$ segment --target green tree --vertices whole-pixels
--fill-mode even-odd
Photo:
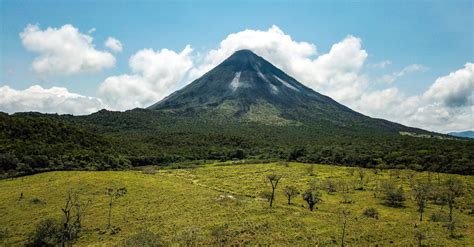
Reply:
[[[109,202],[108,221],[107,228],[111,229],[111,221],[112,207],[115,200],[127,194],[127,189],[124,187],[117,189],[110,188],[106,188],[106,192],[105,193],[109,198]]]
[[[285,194],[288,200],[288,205],[291,205],[291,198],[299,194],[300,193],[298,189],[294,186],[286,186],[284,190],[284,194]]]
[[[279,182],[282,177],[281,175],[271,174],[267,176],[268,181],[269,180],[272,187],[272,191],[270,201],[270,207],[272,207],[274,199],[275,199],[275,190]]]
[[[419,217],[420,223],[423,219],[423,214],[427,205],[428,200],[430,191],[430,186],[427,184],[421,183],[414,185],[413,191],[415,202],[417,206],[417,210],[421,216]]]

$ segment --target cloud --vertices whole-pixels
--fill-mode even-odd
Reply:
[[[58,29],[49,27],[45,30],[41,30],[38,24],[33,25],[29,24],[19,35],[25,48],[40,55],[34,59],[32,65],[33,71],[41,76],[58,75],[71,75],[86,72],[96,72],[104,69],[113,67],[115,64],[115,58],[111,53],[103,51],[96,50],[92,42],[93,38],[88,35],[80,33],[78,29],[71,25],[67,24]]]
[[[383,69],[390,65],[392,62],[389,60],[385,60],[378,63],[372,64],[371,63],[370,67],[378,69]]]
[[[384,75],[380,78],[378,80],[379,82],[388,83],[388,84],[392,83],[397,80],[397,79],[406,75],[410,73],[419,72],[424,72],[428,70],[429,70],[429,68],[423,65],[419,64],[412,64],[405,67],[401,70],[397,72],[395,72],[391,74]]]
[[[397,89],[393,87],[381,90],[368,92],[361,97],[359,101],[355,102],[351,107],[365,114],[375,117],[383,118],[401,123],[409,126],[413,126],[441,132],[445,132],[474,129],[474,106],[473,102],[474,96],[474,63],[466,63],[464,67],[445,76],[439,77],[422,95],[407,96]]]
[[[189,45],[179,52],[166,49],[157,50],[142,49],[129,58],[130,73],[107,77],[99,86],[98,93],[104,103],[98,99],[76,95],[77,99],[83,100],[92,105],[89,109],[98,109],[105,104],[112,110],[123,110],[139,107],[146,107],[160,100],[188,82],[202,75],[223,61],[234,52],[241,49],[250,49],[294,77],[303,84],[331,97],[344,104],[364,114],[397,122],[407,125],[442,132],[473,129],[473,115],[474,67],[473,63],[468,63],[463,67],[447,75],[438,78],[424,93],[417,95],[408,95],[396,87],[390,86],[381,89],[377,82],[383,80],[390,83],[401,77],[414,72],[426,71],[428,67],[418,64],[412,64],[398,71],[372,81],[363,69],[368,66],[374,68],[384,68],[392,63],[387,60],[371,65],[366,64],[368,53],[362,46],[362,39],[349,35],[332,45],[327,52],[318,53],[315,44],[295,40],[275,25],[267,30],[253,30],[249,29],[230,34],[222,40],[217,48],[192,56],[192,49]],[[35,108],[36,104],[22,105],[21,100],[10,104],[2,103],[1,108],[14,110],[16,103],[19,109]],[[65,109],[62,104],[53,103],[49,110],[53,112],[55,107],[64,112],[68,110],[72,113],[81,111],[72,107]],[[70,97],[50,96],[52,89],[38,89],[53,100],[66,98],[68,103]],[[62,90],[57,90],[59,95],[75,95],[62,88]],[[2,90],[10,92],[22,92],[4,86]],[[38,105],[46,104],[42,97]],[[92,37],[87,44],[92,46]],[[8,97],[12,103],[12,97]]]
[[[464,106],[473,105],[474,93],[474,63],[466,63],[464,68],[451,73],[449,75],[438,78],[430,88],[425,92],[424,97],[426,98],[435,100],[449,107],[460,107]]]
[[[275,25],[269,29],[264,31],[258,30],[246,30],[228,35],[216,49],[211,50],[203,55],[197,66],[192,69],[191,78],[195,78],[203,74],[224,60],[234,52],[241,49],[250,49],[294,77],[307,86],[319,92],[327,95],[352,108],[370,116],[382,118],[408,125],[442,132],[454,130],[474,129],[473,123],[472,89],[472,64],[468,63],[465,68],[452,73],[447,76],[438,78],[430,88],[423,95],[407,95],[394,86],[379,90],[372,89],[376,81],[370,81],[368,76],[362,70],[369,54],[362,48],[362,39],[349,35],[342,40],[334,44],[327,53],[317,54],[316,44],[300,41],[295,41]],[[423,72],[430,68],[420,64],[411,64],[396,72],[382,77],[384,81],[390,83],[401,77],[410,73]],[[370,67],[384,68],[392,63],[386,60]]]
[[[156,102],[174,91],[182,84],[185,77],[193,65],[191,57],[192,48],[188,45],[179,53],[166,49],[155,51],[151,49],[143,49],[134,54],[129,60],[129,66],[134,74],[125,74],[106,78],[99,86],[98,93],[111,108],[115,110],[124,110],[139,107],[146,107]]]
[[[96,28],[92,28],[88,30],[87,33],[90,34],[91,34],[96,31]]]
[[[122,43],[118,40],[112,37],[108,37],[106,41],[105,40],[104,45],[115,53],[120,52],[123,50]]]
[[[349,35],[341,41],[333,45],[328,53],[317,56],[316,45],[306,42],[301,42],[293,40],[290,35],[285,34],[278,26],[273,26],[265,31],[249,29],[228,35],[220,44],[218,48],[208,52],[200,62],[199,65],[191,70],[190,77],[192,79],[199,77],[224,60],[234,52],[241,49],[249,49],[266,59],[308,86],[318,90],[323,93],[330,94],[338,100],[345,100],[356,97],[367,82],[367,78],[358,74],[364,63],[367,57],[367,52],[361,48],[361,39]]]
[[[84,96],[69,92],[66,88],[60,87],[53,87],[46,89],[38,85],[34,85],[24,90],[16,90],[8,86],[4,86],[0,87],[0,110],[10,113],[26,111],[35,111],[47,113],[74,114],[78,115],[83,114],[89,114],[105,107],[99,98]]]

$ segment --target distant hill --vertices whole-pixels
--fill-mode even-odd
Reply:
[[[447,134],[449,135],[458,137],[473,138],[474,138],[474,131],[464,131],[460,132],[451,132]]]

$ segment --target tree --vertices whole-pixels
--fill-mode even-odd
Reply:
[[[423,219],[423,214],[425,209],[427,205],[430,189],[429,185],[427,184],[420,183],[415,185],[413,189],[414,197],[416,204],[418,208],[417,210],[420,215],[420,219],[419,217],[420,223]]]
[[[342,231],[341,236],[341,247],[344,247],[345,245],[345,239],[347,227],[349,223],[350,219],[350,215],[351,213],[349,209],[345,208],[341,208],[339,211],[338,216],[339,216],[339,220],[341,224]]]
[[[78,235],[82,228],[82,221],[86,210],[90,204],[91,201],[81,202],[80,198],[78,193],[69,191],[66,195],[66,199],[65,206],[61,210],[64,216],[63,220],[61,241],[61,245],[65,246],[67,242],[67,246],[72,246],[72,243]]]
[[[445,190],[446,198],[449,209],[449,218],[451,222],[453,219],[452,214],[456,201],[456,199],[464,194],[464,186],[462,182],[459,179],[455,178],[449,178],[445,183]]]
[[[118,189],[108,188],[107,188],[105,193],[108,197],[109,195],[109,206],[108,219],[108,223],[107,228],[111,229],[111,217],[113,202],[120,197],[124,196],[127,192],[127,189],[124,187]]]
[[[314,173],[314,164],[309,164],[307,168],[307,172],[308,176],[312,176],[316,175]]]
[[[427,238],[425,230],[416,225],[415,226],[415,230],[414,237],[417,243],[417,245],[418,247],[422,247],[423,245],[423,240],[425,240]]]
[[[358,168],[357,171],[357,175],[359,179],[359,188],[360,190],[364,190],[365,183],[365,179],[366,175],[365,169],[362,168]]]
[[[291,205],[291,198],[299,194],[300,193],[296,187],[294,186],[286,186],[284,190],[284,193],[287,197],[288,201],[288,205]]]
[[[270,207],[272,207],[274,199],[275,199],[275,190],[279,182],[282,177],[282,176],[274,174],[271,174],[267,176],[267,178],[270,182],[272,187],[272,192],[270,200]]]
[[[350,193],[351,187],[350,183],[345,180],[341,180],[339,183],[339,190],[342,196],[342,203],[348,204],[353,202],[353,201],[349,193]]]
[[[321,201],[321,194],[316,188],[310,187],[309,189],[304,192],[302,196],[303,198],[308,204],[310,211],[313,211],[315,205]]]

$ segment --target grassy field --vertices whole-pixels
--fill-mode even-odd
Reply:
[[[429,222],[430,214],[441,212],[447,214],[447,206],[434,205],[430,200],[421,225],[410,189],[410,183],[419,180],[438,184],[437,174],[419,173],[407,170],[396,172],[388,170],[376,172],[366,169],[366,184],[364,190],[351,190],[350,195],[354,202],[350,204],[342,204],[341,192],[328,193],[321,188],[322,200],[314,211],[310,211],[300,195],[289,206],[283,192],[284,186],[295,185],[301,192],[307,188],[310,181],[315,180],[322,184],[329,179],[357,184],[358,172],[353,173],[354,168],[314,165],[314,176],[308,175],[308,164],[290,163],[286,164],[210,164],[191,169],[171,169],[159,170],[154,174],[148,174],[141,171],[67,172],[52,172],[0,181],[0,242],[7,246],[16,246],[24,243],[39,221],[48,218],[61,219],[66,193],[71,190],[79,193],[83,201],[89,200],[93,203],[87,210],[83,223],[84,229],[75,243],[79,245],[114,246],[138,232],[148,230],[159,235],[166,243],[190,245],[244,244],[301,245],[340,245],[342,228],[339,211],[343,207],[350,210],[346,240],[349,246],[390,245],[405,246],[416,245],[415,236],[416,229],[422,229],[427,234],[423,244],[434,246],[474,246],[474,215],[469,214],[474,202],[474,176],[440,174],[441,184],[449,177],[456,177],[462,180],[466,186],[464,196],[459,199],[454,214],[461,227],[457,230],[459,237],[451,239],[444,222]],[[384,180],[393,180],[404,188],[407,198],[404,208],[392,208],[384,205],[382,199],[374,197],[376,184]],[[106,230],[108,206],[108,198],[104,193],[107,187],[117,188],[126,187],[129,193],[115,201],[112,213],[112,223],[118,230],[113,234]],[[275,204],[271,209],[267,201],[259,197],[260,192],[272,189],[265,176],[272,173],[284,176],[277,187]],[[363,217],[362,213],[368,206],[379,210],[379,219]],[[24,197],[19,200],[22,192]]]

